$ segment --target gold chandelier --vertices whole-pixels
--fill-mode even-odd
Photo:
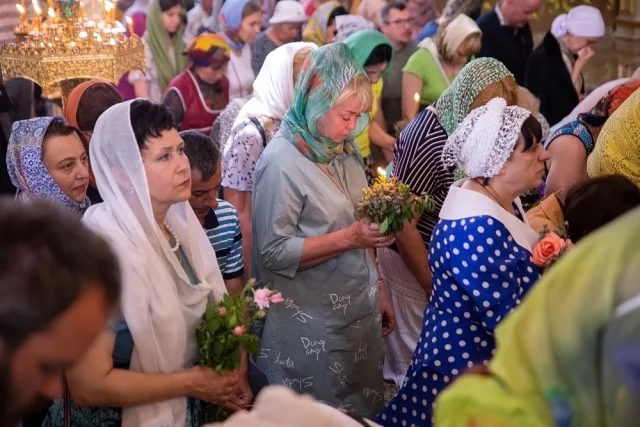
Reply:
[[[86,15],[82,2],[77,0],[48,0],[45,17],[37,0],[33,0],[33,13],[31,19],[27,18],[25,0],[16,6],[20,13],[20,22],[15,31],[16,39],[15,43],[5,43],[0,48],[0,64],[5,79],[21,77],[31,80],[47,90],[58,85],[62,88],[63,100],[71,89],[85,79],[99,78],[116,83],[125,72],[135,69],[145,70],[144,46],[139,38],[133,33],[132,22],[128,19],[130,37],[126,37],[124,26],[115,19],[116,2],[91,0],[90,18]],[[102,18],[96,19],[96,2],[102,10]]]

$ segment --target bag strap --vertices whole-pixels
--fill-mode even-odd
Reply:
[[[63,382],[64,390],[64,413],[63,417],[64,427],[71,427],[71,416],[70,399],[70,395],[66,379],[65,377]]]
[[[254,117],[250,117],[249,120],[254,124],[258,131],[262,139],[263,144],[263,148],[266,148],[267,142],[267,140],[265,132],[263,127],[260,123],[258,119]]]

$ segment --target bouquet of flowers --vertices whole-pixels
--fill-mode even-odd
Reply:
[[[561,226],[555,231],[551,231],[545,224],[540,234],[540,240],[532,247],[532,259],[533,263],[544,271],[548,270],[565,252],[573,247],[573,244],[568,237],[566,224]]]
[[[255,289],[255,280],[251,279],[240,294],[225,294],[223,299],[218,302],[209,302],[203,315],[201,324],[196,333],[198,345],[197,365],[213,368],[218,374],[239,369],[241,364],[241,349],[250,355],[257,355],[260,351],[260,342],[258,337],[250,332],[251,325],[266,316],[269,305],[284,302],[282,295],[275,291],[264,288]],[[219,408],[214,405],[205,404],[203,410],[205,422],[219,421],[220,415]]]
[[[388,179],[384,176],[380,176],[372,186],[363,190],[364,196],[356,208],[356,216],[357,220],[365,219],[370,223],[377,223],[380,227],[380,234],[395,234],[403,228],[405,221],[412,221],[415,217],[419,217],[426,211],[434,211],[434,202],[428,195],[424,194],[419,197],[414,197],[409,187],[396,179]]]

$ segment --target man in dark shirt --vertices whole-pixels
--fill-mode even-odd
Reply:
[[[490,12],[480,17],[477,22],[483,33],[482,38],[482,47],[477,57],[492,57],[502,62],[513,74],[518,84],[523,86],[524,84],[527,62],[533,48],[533,41],[531,28],[529,24],[534,14],[540,7],[542,0],[503,0]]]

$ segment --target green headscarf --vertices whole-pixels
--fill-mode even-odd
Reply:
[[[620,219],[589,236],[568,253],[541,278],[520,306],[499,325],[496,331],[496,352],[489,366],[489,375],[465,374],[438,396],[434,427],[455,427],[472,425],[478,427],[570,427],[636,427],[640,417],[640,285],[640,209],[636,209]]]
[[[358,64],[348,47],[343,43],[332,43],[316,50],[311,53],[305,62],[295,86],[293,103],[283,118],[282,130],[284,137],[294,144],[301,153],[315,163],[329,163],[338,155],[344,151],[356,155],[359,161],[364,164],[362,156],[353,139],[363,131],[368,124],[369,118],[368,114],[360,114],[356,128],[342,143],[337,143],[323,136],[318,128],[318,120],[326,114],[332,108],[342,92],[353,79],[359,74],[366,77],[364,71]]]
[[[367,29],[368,30],[363,30],[349,36],[344,42],[350,49],[358,64],[363,68],[374,49],[381,45],[388,45],[393,53],[393,48],[392,44],[380,31]],[[383,73],[387,71],[389,67],[387,66],[383,72]]]
[[[436,106],[438,119],[448,135],[451,135],[468,114],[471,106],[475,98],[484,88],[509,76],[513,77],[512,73],[499,61],[493,58],[483,57],[472,61],[465,65],[452,83],[442,94],[438,99]]]
[[[171,80],[181,72],[183,71],[186,65],[186,58],[184,54],[185,48],[185,43],[183,39],[184,27],[183,23],[180,24],[177,31],[172,35],[172,39],[174,51],[174,62],[168,55],[170,38],[168,33],[164,26],[161,8],[158,0],[152,0],[149,6],[147,14],[147,29],[144,37],[151,51],[153,61],[157,70],[159,87],[163,93]]]

